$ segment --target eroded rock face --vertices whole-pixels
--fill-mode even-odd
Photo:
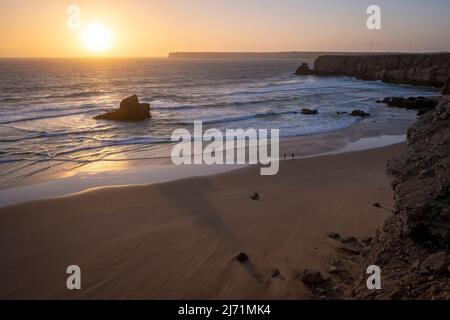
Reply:
[[[428,271],[431,273],[440,274],[444,274],[449,273],[448,269],[450,265],[450,252],[441,251],[430,255],[424,260],[419,264],[418,268],[419,268],[424,271]]]
[[[450,95],[450,75],[447,79],[446,83],[444,85],[441,90],[441,94],[444,95]]]
[[[150,105],[147,103],[140,103],[137,96],[133,95],[123,100],[120,105],[120,108],[112,111],[107,112],[101,115],[94,117],[94,119],[99,120],[104,120],[127,121],[136,121],[146,119],[151,117],[150,112]]]
[[[343,75],[355,77],[365,80],[379,80],[389,83],[396,83],[442,87],[447,80],[449,72],[450,58],[450,53],[444,53],[440,54],[397,54],[375,55],[345,55],[337,56],[327,55],[321,56],[315,60],[314,70],[314,74],[323,75]]]
[[[131,96],[130,96],[121,101],[120,105],[120,109],[133,109],[134,107],[139,105],[139,100],[137,96],[138,95],[133,95]]]
[[[408,131],[408,144],[404,153],[399,157],[388,162],[387,172],[395,192],[395,202],[392,217],[388,219],[367,253],[367,259],[361,262],[361,270],[372,264],[379,266],[383,275],[382,290],[368,291],[365,285],[365,275],[360,276],[362,280],[354,292],[357,298],[389,299],[450,299],[450,124],[450,97],[442,96],[436,108],[422,115]]]
[[[416,123],[408,130],[408,147],[406,151],[400,158],[392,160],[388,163],[387,172],[391,179],[391,183],[395,191],[395,205],[394,212],[405,216],[405,231],[415,240],[425,245],[430,245],[450,249],[450,109],[450,103],[448,98],[442,98],[442,102],[435,108],[433,112],[429,112],[420,117]]]

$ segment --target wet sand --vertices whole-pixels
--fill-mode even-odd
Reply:
[[[393,194],[385,174],[385,161],[402,152],[404,143],[376,149],[302,159],[281,161],[279,174],[275,176],[259,176],[259,167],[252,166],[220,174],[144,186],[104,188],[62,198],[29,202],[0,209],[0,298],[7,299],[15,298],[158,299],[179,298],[236,299],[295,299],[308,297],[308,289],[294,276],[298,271],[307,268],[316,268],[326,274],[329,264],[338,255],[325,233],[331,231],[358,237],[372,236],[375,230],[390,215]],[[70,265],[80,265],[82,272],[82,291],[69,291],[66,287],[66,268]],[[232,258],[240,252],[246,252],[251,260],[243,265]],[[262,196],[258,202],[249,198],[256,191]],[[271,276],[273,269],[280,269],[281,275],[275,278]],[[378,201],[382,208],[371,206]]]

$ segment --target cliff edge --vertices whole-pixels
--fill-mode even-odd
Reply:
[[[381,267],[382,283],[382,290],[368,291],[365,282],[367,274],[361,274],[360,281],[353,293],[356,298],[393,299],[450,299],[450,124],[450,96],[443,96],[435,109],[422,115],[408,131],[408,143],[406,151],[399,157],[388,162],[387,172],[395,193],[395,203],[392,216],[386,223],[371,246],[363,263],[362,270],[371,264]]]
[[[342,75],[354,77],[364,80],[380,80],[387,83],[409,84],[414,85],[421,85],[435,87],[442,87],[446,81],[450,73],[450,53],[437,53],[433,54],[406,54],[340,55],[324,55],[317,58],[314,64],[314,70],[309,70],[316,75]],[[299,67],[296,73],[297,75],[310,74],[310,72],[302,73]]]

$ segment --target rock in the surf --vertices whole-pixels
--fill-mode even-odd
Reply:
[[[404,108],[410,110],[417,110],[419,116],[433,109],[437,106],[438,102],[436,98],[432,97],[422,97],[411,97],[407,98],[397,97],[387,97],[381,100],[377,101],[377,102],[386,104],[390,107],[400,108]]]
[[[307,108],[303,108],[301,111],[302,114],[305,115],[317,115],[319,113],[318,110],[309,109]]]
[[[314,71],[310,69],[309,65],[306,63],[302,63],[300,67],[298,67],[295,73],[295,75],[313,75],[314,73]]]
[[[123,100],[120,104],[120,108],[115,110],[109,111],[101,115],[94,117],[94,119],[99,120],[104,120],[127,121],[136,121],[151,118],[150,109],[150,104],[146,103],[140,103],[138,97],[134,95]]]
[[[351,114],[351,116],[358,117],[365,117],[370,116],[370,114],[365,112],[361,110],[353,110]]]

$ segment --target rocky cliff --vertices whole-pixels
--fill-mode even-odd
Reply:
[[[434,54],[401,54],[367,55],[324,55],[319,57],[315,60],[313,73],[317,75],[342,75],[356,77],[365,80],[381,80],[388,83],[393,83],[432,86],[433,87],[442,87],[446,81],[450,73],[450,53],[438,53]],[[298,71],[297,75],[302,75]]]
[[[361,281],[353,293],[357,298],[389,298],[393,299],[412,298],[439,298],[450,299],[450,105],[450,97],[440,97],[440,103],[435,109],[424,114],[418,120],[408,131],[408,144],[405,152],[399,157],[390,161],[387,166],[387,172],[395,192],[395,203],[392,216],[386,223],[369,250],[366,257],[362,262],[364,271],[368,265],[378,265],[382,270],[382,290],[368,291],[365,284],[366,274],[361,275]]]

